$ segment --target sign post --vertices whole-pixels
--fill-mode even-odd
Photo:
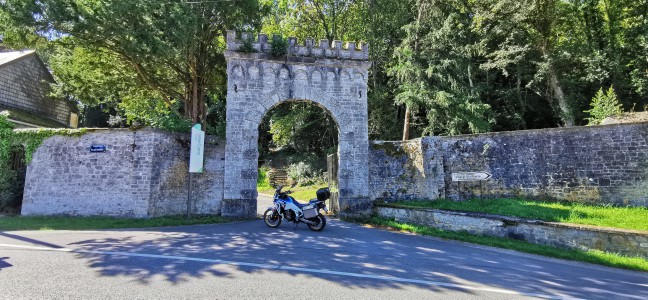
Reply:
[[[492,174],[485,172],[457,172],[451,174],[451,178],[453,182],[457,182],[458,191],[460,200],[462,198],[461,191],[461,182],[479,181],[480,185],[480,199],[482,199],[482,207],[483,205],[483,191],[482,182],[491,178]]]
[[[492,176],[490,173],[486,172],[456,172],[458,173],[453,173],[451,174],[452,178],[452,181],[458,182],[465,181],[478,181],[487,180],[491,178]]]
[[[192,181],[193,173],[203,173],[204,142],[205,136],[205,132],[201,130],[201,124],[195,124],[191,130],[191,145],[190,149],[189,170],[188,193],[187,206],[187,210],[186,214],[188,220],[191,216],[192,190]]]

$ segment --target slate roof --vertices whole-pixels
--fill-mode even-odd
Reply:
[[[76,109],[73,103],[63,100],[54,100],[49,97],[50,88],[49,84],[54,82],[54,79],[43,62],[33,50],[0,52],[0,110],[9,110],[11,119],[19,123],[28,123],[22,125],[31,125],[47,127],[68,127],[72,116],[71,113],[76,113]]]
[[[31,50],[27,50],[25,51],[1,52],[0,53],[0,67],[13,61],[17,60],[21,58],[29,55],[35,53],[35,51]]]

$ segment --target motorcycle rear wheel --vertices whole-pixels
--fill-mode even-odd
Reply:
[[[326,219],[322,214],[318,214],[317,217],[308,220],[315,222],[315,224],[307,224],[310,229],[314,231],[321,231],[325,228],[326,224]]]
[[[277,212],[275,210],[271,209],[267,209],[264,213],[264,217],[263,217],[265,224],[269,227],[273,228],[277,228],[281,223],[281,218]]]

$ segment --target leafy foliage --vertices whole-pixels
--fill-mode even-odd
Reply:
[[[255,48],[254,47],[254,36],[250,34],[248,34],[246,38],[242,40],[242,44],[239,48],[238,51],[246,53],[252,53],[257,52]]]
[[[482,102],[480,95],[487,78],[479,69],[479,59],[480,49],[473,43],[477,40],[470,28],[472,24],[469,7],[453,2],[441,1],[435,5],[419,4],[419,18],[414,22],[406,26],[406,36],[394,52],[394,63],[388,71],[398,83],[399,87],[396,97],[396,103],[408,105],[415,110],[421,108],[425,110],[427,125],[423,130],[423,135],[442,134],[459,134],[465,132],[479,133],[490,130],[491,121],[489,117],[490,106]]]
[[[332,147],[337,148],[338,129],[336,123],[328,112],[321,108],[311,103],[305,102],[288,102],[278,106],[268,113],[262,122],[261,128],[266,128],[272,139],[272,146],[279,148],[289,148],[298,153],[314,153],[322,155],[326,154],[327,150]]]
[[[13,124],[8,121],[5,115],[0,114],[0,209],[11,204],[15,206],[21,201],[15,197],[21,192],[16,190],[16,184],[19,179],[17,171],[10,169],[9,161],[11,157],[11,152],[18,147],[24,149],[24,163],[28,164],[31,160],[33,154],[46,138],[56,135],[80,135],[86,133],[85,129],[72,130],[66,129],[33,129],[13,130]]]
[[[60,59],[55,75],[62,74],[60,91],[67,95],[83,96],[77,100],[91,102],[115,100],[128,103],[122,107],[131,120],[138,117],[139,113],[132,113],[129,109],[147,107],[146,102],[153,102],[152,106],[182,116],[194,122],[208,123],[209,99],[215,97],[222,99],[225,87],[225,62],[223,54],[225,30],[245,27],[256,28],[261,10],[257,1],[252,0],[216,2],[212,1],[196,2],[157,0],[131,1],[114,1],[51,0],[37,1],[8,0],[0,2],[0,30],[6,33],[5,40],[11,42],[11,46],[16,48],[42,46],[42,52],[57,51],[57,43],[72,53],[64,54],[78,57],[69,63]],[[98,55],[98,62],[87,59],[94,55]],[[75,47],[81,48],[88,53],[76,52]],[[99,87],[93,88],[95,80]],[[29,38],[20,38],[21,34]],[[138,120],[146,124],[147,120]]]
[[[280,35],[274,35],[271,42],[271,46],[270,53],[272,56],[277,58],[286,56],[288,48],[288,39]]]
[[[623,111],[622,106],[619,102],[612,86],[611,86],[605,94],[604,93],[602,88],[598,91],[594,98],[592,98],[590,110],[584,111],[590,114],[589,121],[589,125],[597,125],[601,123],[605,118],[612,116],[621,114]]]
[[[260,190],[268,190],[272,188],[270,185],[268,174],[269,170],[270,170],[268,166],[264,166],[258,169],[257,188]]]
[[[46,0],[42,1],[0,0],[0,28],[4,47],[11,49],[36,48],[54,73],[57,83],[54,89],[58,97],[71,99],[110,115],[145,125],[180,127],[175,121],[161,122],[161,118],[172,120],[186,119],[208,123],[207,131],[223,132],[225,83],[224,37],[226,29],[292,36],[302,41],[307,37],[369,42],[371,65],[369,81],[369,134],[372,139],[394,139],[399,137],[407,114],[411,116],[411,136],[481,132],[580,125],[588,122],[590,101],[602,86],[613,86],[623,107],[646,107],[648,101],[648,12],[648,0],[470,0],[357,0],[262,0],[189,2],[173,0],[116,1]],[[279,58],[285,53],[273,53]]]
[[[296,182],[301,185],[312,185],[318,181],[322,181],[322,169],[318,167],[311,163],[301,161],[296,163],[288,165],[287,172],[288,176],[292,182]]]

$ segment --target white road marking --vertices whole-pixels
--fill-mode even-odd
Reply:
[[[263,264],[222,260],[191,257],[151,254],[124,252],[85,250],[80,250],[65,248],[54,248],[7,244],[0,244],[0,247],[42,251],[61,252],[104,255],[113,255],[133,257],[139,257],[200,262],[237,266],[242,266],[273,270],[284,270],[301,272],[305,273],[337,275],[342,276],[381,280],[406,283],[412,283],[476,291],[500,293],[503,294],[552,299],[562,299],[564,298],[543,294],[519,292],[511,290],[488,287],[479,287],[456,284],[414,279],[375,275],[335,271],[320,269],[314,269],[267,264]]]

